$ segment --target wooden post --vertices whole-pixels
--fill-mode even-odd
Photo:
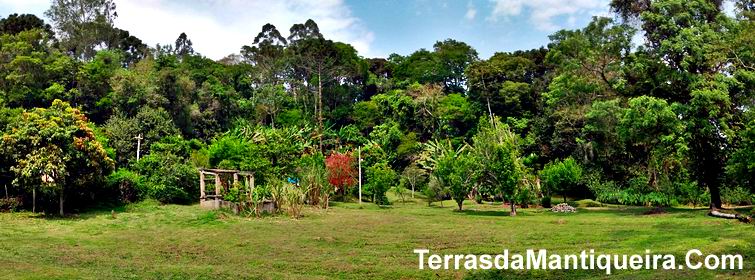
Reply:
[[[200,171],[200,201],[204,201],[206,198],[205,187],[206,189],[205,183],[205,179],[204,172],[202,171]]]
[[[221,191],[221,184],[222,186],[220,175],[219,173],[215,173],[215,199],[218,200],[219,200],[219,196]]]
[[[59,213],[61,217],[64,216],[64,193],[63,189],[60,190],[59,207]]]
[[[137,163],[140,159],[140,153],[141,141],[143,138],[141,132],[138,136],[134,138],[137,139]]]
[[[358,150],[358,166],[359,180],[358,185],[359,183],[359,204],[363,203],[362,202],[362,174],[361,161],[362,163],[361,154],[361,147],[359,147]]]
[[[233,173],[233,184],[236,185],[238,184],[238,173]]]

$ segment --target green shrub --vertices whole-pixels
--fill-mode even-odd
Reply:
[[[449,190],[439,182],[435,176],[430,176],[428,182],[427,187],[423,191],[427,200],[429,207],[433,202],[440,201],[442,207],[442,202],[444,198],[448,195]]]
[[[722,188],[721,192],[721,196],[722,202],[731,205],[749,205],[753,204],[753,196],[747,189],[740,187],[731,187],[729,188]]]
[[[324,156],[318,153],[318,154],[303,156],[300,160],[299,166],[297,169],[301,187],[306,191],[308,203],[314,205],[320,205],[327,206],[328,192],[330,185],[327,180],[327,171],[324,162]]]
[[[23,200],[19,197],[11,197],[7,198],[0,198],[0,212],[13,212],[19,210],[23,205]]]
[[[566,201],[565,193],[576,188],[577,185],[581,179],[583,171],[580,165],[573,158],[568,158],[562,161],[556,160],[545,165],[545,167],[539,173],[548,194],[555,193],[561,193],[564,197],[564,201]]]
[[[199,195],[199,176],[196,168],[189,163],[188,156],[180,156],[175,153],[189,154],[186,152],[175,151],[171,148],[179,147],[172,144],[157,145],[152,146],[152,151],[150,155],[144,157],[133,165],[133,169],[144,177],[145,189],[146,197],[153,198],[163,203],[175,203],[184,204],[193,202],[197,200]]]
[[[629,188],[631,189],[615,190],[607,189],[600,193],[597,198],[598,201],[605,203],[639,206],[649,206],[664,207],[676,205],[679,203],[675,196],[662,192],[653,192],[645,193]]]
[[[223,194],[223,200],[233,202],[242,202],[243,198],[243,193],[241,189],[238,185],[235,185],[230,188],[224,193]]]
[[[158,184],[150,183],[146,191],[146,196],[157,200],[162,203],[190,203],[190,194],[183,189],[176,186],[162,184]]]
[[[710,194],[707,190],[700,187],[694,182],[677,182],[675,185],[678,194],[678,198],[682,204],[692,205],[694,207],[705,205],[710,202]]]
[[[127,169],[121,168],[110,174],[106,179],[106,184],[109,189],[119,194],[119,201],[127,203],[135,202],[142,198],[146,197],[146,191],[143,177],[136,173]]]
[[[397,177],[396,172],[391,169],[386,162],[380,162],[368,168],[367,173],[367,183],[365,186],[365,193],[372,197],[373,202],[380,205],[389,204],[386,194],[387,190],[396,183]]]
[[[545,208],[551,208],[551,197],[546,195],[541,200],[541,206]]]

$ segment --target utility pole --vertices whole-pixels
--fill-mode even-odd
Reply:
[[[140,159],[140,153],[141,141],[143,138],[141,132],[138,136],[134,138],[137,139],[137,163]]]
[[[358,163],[359,181],[359,204],[363,203],[362,202],[362,174],[361,165],[362,161],[361,156],[361,147],[359,147],[358,150]]]

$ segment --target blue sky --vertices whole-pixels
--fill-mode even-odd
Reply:
[[[194,44],[195,50],[213,59],[218,59],[232,53],[237,53],[242,45],[249,44],[265,23],[273,23],[286,35],[290,25],[312,18],[319,24],[322,32],[327,38],[350,43],[365,57],[384,57],[393,52],[406,55],[421,48],[431,49],[436,41],[451,38],[466,42],[478,50],[481,58],[486,58],[498,51],[509,51],[539,47],[548,44],[548,35],[560,29],[573,29],[585,26],[594,15],[608,15],[608,0],[382,0],[311,0],[116,0],[118,15],[116,26],[127,30],[151,45],[171,42],[182,32],[186,32]],[[0,0],[0,15],[4,17],[13,12],[41,14],[49,7],[49,0]]]
[[[584,27],[590,20],[593,15],[608,15],[608,0],[569,1],[561,0],[507,0],[491,1],[487,0],[465,1],[458,0],[374,1],[364,1],[354,0],[346,2],[352,6],[354,16],[359,17],[375,35],[370,50],[380,55],[393,52],[406,55],[420,48],[430,49],[436,41],[451,38],[466,42],[477,49],[481,57],[486,58],[498,51],[509,51],[535,48],[548,44],[547,36],[560,29],[566,28],[571,29]]]

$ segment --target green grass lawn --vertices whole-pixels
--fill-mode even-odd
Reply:
[[[675,254],[679,263],[688,249],[697,248],[708,254],[737,253],[744,255],[745,271],[620,271],[611,276],[626,279],[662,279],[755,278],[755,227],[735,221],[706,217],[706,210],[672,209],[665,214],[645,215],[643,208],[621,208],[581,209],[576,214],[557,214],[538,209],[523,209],[517,217],[508,217],[508,210],[499,205],[467,203],[463,212],[454,211],[455,205],[452,201],[443,202],[444,207],[428,207],[423,201],[396,202],[390,207],[381,208],[371,204],[335,203],[330,210],[306,209],[304,218],[296,220],[281,216],[256,219],[234,216],[221,212],[201,210],[198,206],[159,205],[149,201],[116,210],[116,218],[112,217],[110,211],[92,212],[62,219],[46,218],[28,213],[0,213],[0,279],[66,279],[77,278],[100,279],[142,278],[205,279],[209,278],[314,279],[373,279],[502,278],[607,278],[602,271],[544,271],[515,272],[421,271],[417,269],[417,256],[412,251],[416,248],[427,248],[435,253],[456,254],[496,254],[505,249],[522,252],[528,248],[542,249],[571,255],[590,248],[600,253],[644,254],[646,248],[654,252]]]

